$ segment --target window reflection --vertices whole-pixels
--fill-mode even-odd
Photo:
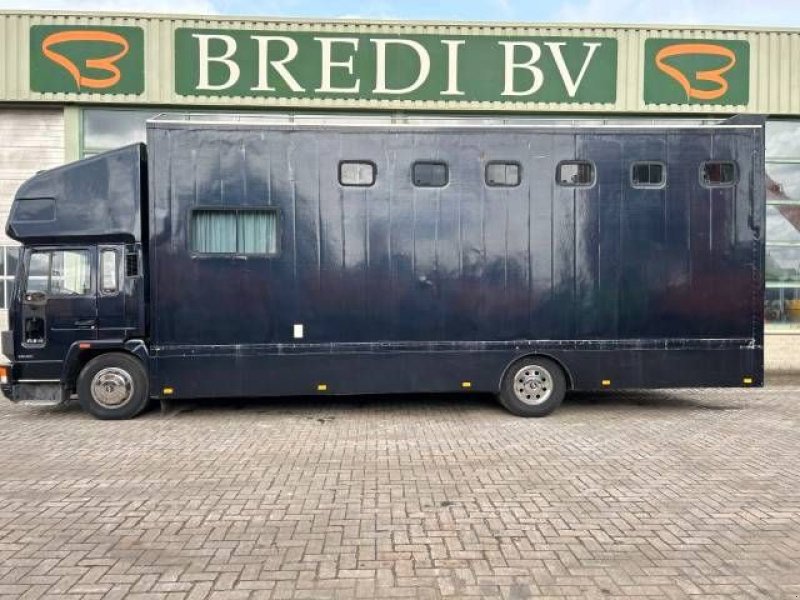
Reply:
[[[151,109],[134,110],[130,109],[84,109],[82,113],[83,117],[83,138],[82,157],[88,157],[109,150],[134,143],[146,142],[146,121],[158,115],[186,115],[186,113],[165,110],[155,107]],[[214,120],[214,114],[202,113],[203,120]],[[227,113],[221,112],[218,115],[220,119],[227,118]],[[246,113],[240,113],[242,117],[246,117]]]
[[[767,288],[765,298],[765,319],[768,324],[778,325],[786,327],[800,328],[800,288],[784,287],[778,288]]]
[[[137,111],[129,110],[92,109],[83,111],[83,142],[85,154],[93,154],[137,142],[144,142],[146,137],[146,121],[160,112],[156,110]]]
[[[800,329],[800,121],[769,121],[766,127],[766,194],[767,198],[766,217],[766,272],[765,319],[769,325],[778,328]]]
[[[768,246],[766,256],[766,277],[767,281],[780,282],[789,282],[800,283],[800,246]]]
[[[800,164],[782,163],[769,163],[766,165],[767,179],[767,201],[775,201],[800,200]]]
[[[785,242],[790,242],[800,244],[800,205],[793,205],[773,205],[767,206],[766,215],[766,228],[767,240],[772,243]]]
[[[766,154],[767,158],[777,158],[800,157],[800,121],[769,121],[766,126]]]

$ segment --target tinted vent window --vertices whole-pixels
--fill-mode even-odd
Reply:
[[[573,187],[587,187],[593,185],[595,177],[594,167],[593,163],[586,161],[565,161],[560,163],[557,168],[556,180],[559,185]]]
[[[702,164],[701,171],[701,180],[703,185],[707,187],[722,187],[734,185],[736,178],[736,166],[734,162],[728,161],[707,161]]]
[[[367,187],[371,186],[375,183],[376,173],[376,167],[374,163],[367,161],[344,161],[339,163],[339,183],[344,186],[352,186]]]
[[[521,179],[521,171],[519,163],[509,162],[491,162],[487,164],[485,176],[486,184],[490,186],[510,187],[519,186]]]
[[[631,182],[633,187],[639,188],[662,187],[665,183],[665,164],[658,162],[638,162],[633,164],[631,172]]]
[[[448,184],[448,168],[446,164],[442,162],[416,162],[413,166],[413,182],[415,186],[422,187],[442,187]]]
[[[192,212],[192,252],[204,254],[271,255],[277,254],[278,246],[278,217],[276,209],[248,209],[236,210],[214,209],[203,209]]]
[[[40,198],[36,199],[20,199],[15,202],[14,207],[13,221],[18,222],[42,222],[55,220],[55,200],[51,198]]]
[[[138,253],[134,252],[127,252],[125,259],[125,268],[127,277],[137,277],[139,274],[139,268]]]

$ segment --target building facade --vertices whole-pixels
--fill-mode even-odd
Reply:
[[[800,369],[800,72],[800,30],[720,28],[330,21],[108,14],[0,12],[0,197],[0,220],[5,222],[15,189],[34,172],[135,141],[144,141],[145,120],[162,112],[237,113],[245,120],[251,112],[269,113],[280,119],[381,120],[395,121],[474,119],[493,122],[542,120],[628,123],[639,122],[703,121],[745,112],[767,115],[767,227],[766,300],[767,362],[770,369]],[[0,233],[0,310],[6,310],[18,255],[13,242]]]

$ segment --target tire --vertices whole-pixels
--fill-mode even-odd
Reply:
[[[81,407],[96,418],[104,420],[117,420],[133,418],[143,411],[149,403],[149,387],[147,374],[140,360],[126,353],[115,352],[100,355],[89,361],[82,370],[77,381],[77,391]]]
[[[523,417],[542,417],[551,413],[561,404],[567,389],[566,377],[562,368],[553,360],[538,356],[529,356],[516,361],[508,367],[502,379],[499,397],[500,403],[512,414]]]

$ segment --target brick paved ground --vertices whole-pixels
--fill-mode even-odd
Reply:
[[[0,404],[0,595],[11,597],[161,598],[496,597],[519,599],[535,596],[800,598],[800,385],[768,390],[589,395],[574,396],[551,418],[528,421],[509,416],[485,396],[353,400],[314,399],[206,406],[180,405],[165,415],[154,411],[133,422],[96,422],[75,408],[39,409]]]

